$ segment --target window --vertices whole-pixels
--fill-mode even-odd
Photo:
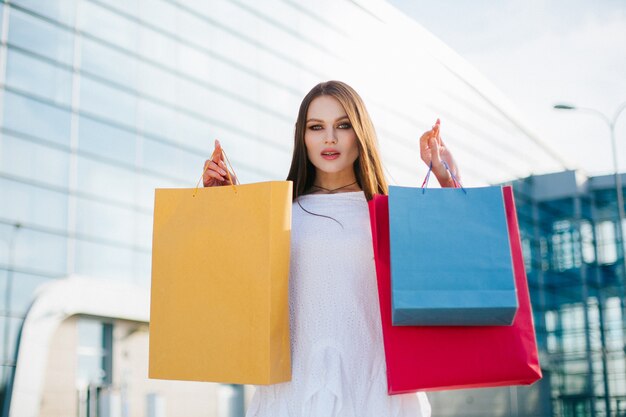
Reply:
[[[78,338],[77,355],[77,363],[78,361],[76,380],[77,388],[81,389],[91,385],[110,385],[112,382],[112,365],[113,325],[108,323],[104,323],[98,320],[85,318],[80,317],[77,323]]]
[[[132,132],[96,121],[82,115],[79,120],[79,135],[78,146],[79,150],[88,152],[97,155],[113,159],[129,165],[135,165],[136,156],[137,136]]]
[[[11,3],[15,4],[45,16],[68,26],[73,26],[74,24],[76,8],[76,0],[64,0],[63,2],[59,2],[35,0],[11,0]]]
[[[582,252],[582,256],[585,263],[593,263],[595,260],[595,250],[594,243],[593,230],[592,226],[590,222],[586,220],[582,220],[580,223],[580,229]]]
[[[81,198],[77,198],[76,209],[76,229],[77,233],[104,239],[117,241],[123,244],[129,244],[134,242],[134,214],[133,210],[93,201]]]
[[[103,197],[117,201],[132,204],[135,200],[135,174],[133,170],[115,167],[104,163],[95,161],[80,155],[78,157],[77,181],[79,190],[92,194],[96,194]]]
[[[34,225],[62,230],[66,229],[67,225],[67,207],[68,196],[64,193],[34,186],[20,182],[2,178],[0,178],[0,191],[3,201],[10,201],[10,204],[0,204],[0,217],[28,225]],[[36,170],[33,174],[37,175],[39,174]]]
[[[8,86],[28,92],[28,93],[69,107],[71,105],[72,87],[72,72],[60,67],[11,49],[9,49],[7,56],[7,67],[6,82]]]
[[[599,223],[596,226],[597,247],[598,253],[598,263],[603,264],[610,264],[616,262],[617,258],[617,249],[614,224],[611,220],[607,220]]]
[[[137,60],[108,46],[105,46],[100,43],[89,38],[83,38],[81,41],[81,70],[95,75],[125,86],[131,89],[135,89],[137,84]]]
[[[521,241],[522,246],[522,250],[526,272],[528,272],[532,271],[532,257],[531,242],[529,238],[528,238],[523,237]]]
[[[75,269],[76,273],[102,278],[112,279],[120,281],[132,282],[133,278],[133,250],[110,245],[81,240],[76,240],[76,246]]]
[[[83,1],[79,10],[80,15],[78,19],[79,30],[90,34],[109,43],[112,43],[120,47],[133,52],[137,51],[138,33],[138,25],[117,13],[107,10],[91,2]]]
[[[55,234],[51,234],[30,229],[26,227],[21,227],[17,233],[14,243],[14,254],[13,265],[17,268],[40,271],[47,275],[65,275],[67,271],[66,267],[67,261],[67,237]],[[9,240],[9,233],[12,233],[12,226],[2,224],[0,228],[0,245]],[[0,255],[0,260],[4,257]]]
[[[134,94],[111,87],[86,77],[81,77],[80,96],[80,103],[81,109],[97,116],[102,117],[127,126],[131,128],[135,128],[137,98]]]
[[[12,175],[25,178],[33,178],[40,182],[67,188],[68,183],[69,169],[69,153],[65,151],[55,149],[4,133],[2,143],[2,152],[0,152],[0,171]]]
[[[4,127],[10,129],[45,140],[69,146],[70,138],[70,132],[71,116],[69,111],[62,109],[27,98],[20,95],[5,91],[4,94]]]
[[[8,43],[30,51],[67,65],[71,65],[73,60],[73,35],[70,31],[20,11],[16,9],[12,8],[10,14],[10,18],[8,38]],[[12,3],[28,3],[36,12],[44,14],[54,8],[63,12],[73,12],[75,7],[67,7],[67,2],[31,1],[20,1]]]
[[[6,280],[10,278],[12,281],[11,285],[12,289],[10,296],[10,306],[5,305],[5,296],[0,300],[1,310],[13,316],[24,316],[34,299],[34,295],[37,288],[43,284],[50,282],[52,278],[16,272],[15,271],[9,272],[6,270],[0,270],[0,288],[6,289]]]
[[[572,223],[568,220],[561,220],[553,223],[553,233],[551,238],[552,248],[552,266],[554,270],[563,271],[581,266],[581,249],[579,244],[580,236],[579,231],[572,227]]]

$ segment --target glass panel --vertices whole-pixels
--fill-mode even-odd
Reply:
[[[77,386],[82,387],[90,383],[98,384],[103,382],[108,383],[112,383],[112,335],[113,325],[108,323],[104,323],[98,320],[81,317],[77,321],[78,344],[77,350],[78,358]]]
[[[603,264],[607,264],[614,263],[617,259],[617,247],[615,239],[615,234],[614,223],[611,221],[603,221],[596,225],[596,231],[598,255],[598,263]]]
[[[152,214],[136,213],[134,218],[135,226],[137,231],[136,236],[136,244],[143,248],[150,249],[152,242],[153,218]]]
[[[149,253],[135,252],[135,273],[133,279],[133,283],[144,288],[150,288],[151,280],[151,254]]]
[[[103,382],[105,376],[105,372],[102,368],[102,356],[86,355],[78,354],[77,385],[79,387],[83,387],[91,384],[95,384],[97,385]]]
[[[100,43],[88,38],[83,38],[81,42],[81,71],[89,72],[93,74],[107,79],[113,82],[121,84],[131,89],[135,89],[137,84],[137,63],[136,59],[129,56],[112,48],[105,46]]]
[[[142,167],[157,171],[166,176],[173,177],[180,177],[178,167],[180,166],[181,152],[179,149],[174,146],[168,145],[144,137],[142,145]]]
[[[162,65],[169,67],[176,67],[178,47],[176,41],[151,29],[144,27],[139,27],[139,45],[138,54],[150,60]]]
[[[76,241],[76,265],[75,269],[77,273],[89,275],[95,277],[109,278],[124,281],[133,281],[133,251],[129,249],[91,242],[79,240]]]
[[[107,86],[101,83],[85,77],[81,77],[80,98],[81,109],[85,111],[111,120],[133,128],[135,125],[137,97],[131,93]]]
[[[103,163],[91,160],[82,156],[78,156],[78,168],[77,173],[78,189],[105,197],[117,201],[128,203],[132,203],[135,199],[135,173],[131,170],[119,168]]]
[[[16,318],[0,316],[0,357],[3,363],[14,364],[16,356],[16,344],[18,333],[23,322],[23,318]],[[4,334],[8,329],[8,338],[4,339]]]
[[[70,136],[70,112],[56,107],[38,102],[22,96],[6,91],[4,93],[4,127],[43,139],[69,146]]]
[[[87,117],[81,116],[79,119],[79,137],[78,146],[79,150],[89,152],[101,156],[110,158],[131,165],[135,165],[136,153],[136,135],[126,130],[122,129],[96,121]]]
[[[78,333],[78,348],[91,348],[95,353],[102,354],[103,338],[103,327],[100,321],[81,318],[80,317],[77,323]]]
[[[4,12],[4,4],[0,2],[0,33],[3,33],[3,28],[4,18],[3,20]],[[3,376],[1,375],[0,375],[1,378]]]
[[[125,243],[130,243],[134,241],[134,213],[131,209],[126,209],[98,202],[78,198],[76,210],[76,229],[77,233],[105,239],[109,239]]]
[[[40,232],[25,228],[21,228],[17,236],[15,244],[15,266],[20,268],[37,270],[47,274],[61,276],[66,274],[67,254],[67,237]]]
[[[527,273],[532,271],[532,256],[531,243],[530,239],[526,238],[523,238],[521,242],[522,242],[522,249],[525,267]]]
[[[9,313],[14,316],[24,316],[34,299],[34,295],[37,288],[41,285],[49,282],[53,279],[35,275],[31,275],[12,271],[12,291],[10,296],[11,302]],[[5,270],[0,270],[0,293],[4,291],[6,287],[6,281],[10,274]],[[0,304],[5,312],[7,308],[4,297],[0,297]]]
[[[91,2],[82,2],[79,12],[78,26],[81,31],[91,34],[109,43],[112,43],[132,52],[137,51],[138,33],[138,25],[126,18],[114,12],[105,9]]]
[[[33,95],[67,106],[71,106],[72,74],[68,71],[59,67],[21,53],[14,50],[9,49],[7,56],[7,85],[27,92]]]
[[[160,0],[139,0],[139,8],[142,20],[146,21],[150,25],[155,26],[172,33],[176,33],[178,29],[176,15],[177,17],[177,8],[174,6]]]
[[[178,113],[172,109],[145,99],[140,99],[140,107],[138,125],[139,129],[145,132],[161,138],[175,140],[181,135],[177,133],[181,130],[181,125],[178,121]]]
[[[111,7],[121,11],[124,13],[129,14],[136,17],[139,17],[139,7],[138,0],[108,0],[107,5]]]
[[[170,73],[143,62],[138,63],[139,72],[138,87],[139,91],[146,95],[173,105],[177,104],[177,83],[178,77]]]
[[[67,225],[67,194],[54,191],[11,180],[0,178],[0,194],[3,200],[11,203],[9,204],[0,204],[0,217],[29,225],[35,225],[60,229],[66,229]]]
[[[593,230],[591,225],[589,221],[584,220],[580,222],[580,229],[582,252],[582,256],[585,263],[591,263],[595,261],[595,250],[593,238]]]
[[[69,155],[66,151],[61,151],[26,140],[20,139],[14,136],[4,133],[3,135],[2,148],[0,155],[0,171],[9,174],[26,178],[31,178],[36,177],[36,180],[53,185],[64,187],[68,186],[69,159]]]
[[[145,174],[139,174],[138,204],[142,207],[152,212],[154,203],[155,191],[156,188],[174,188],[184,186],[181,182]]]
[[[74,23],[76,11],[76,0],[64,0],[59,2],[42,0],[11,0],[11,3],[21,6],[42,15],[71,27]]]
[[[11,9],[8,38],[8,43],[28,50],[51,59],[68,65],[72,65],[73,55],[73,37],[71,32],[55,25],[32,16],[15,9]],[[55,2],[44,2],[46,4]]]

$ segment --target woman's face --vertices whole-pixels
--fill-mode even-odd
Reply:
[[[304,137],[308,158],[318,171],[330,174],[348,174],[352,175],[353,165],[359,155],[356,135],[344,109],[338,100],[331,96],[323,95],[316,98],[310,103],[307,114],[306,127]]]

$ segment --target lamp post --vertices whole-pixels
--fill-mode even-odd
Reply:
[[[626,108],[626,101],[618,106],[612,119],[596,109],[572,106],[574,105],[560,104],[554,105],[554,109],[565,110],[574,110],[591,114],[598,116],[608,125],[610,132],[612,152],[616,194],[617,198],[618,214],[619,223],[616,229],[616,239],[619,243],[618,250],[622,261],[623,271],[623,279],[626,280],[626,247],[624,244],[623,236],[624,218],[625,220],[623,191],[621,181],[621,177],[618,168],[617,151],[615,131],[615,126],[618,118]]]
[[[620,302],[622,315],[622,327],[626,319],[626,307],[624,298],[624,294],[626,281],[626,246],[624,243],[624,218],[625,220],[623,192],[618,166],[615,126],[619,117],[626,107],[626,101],[618,106],[612,119],[596,109],[580,107],[564,104],[558,104],[554,105],[554,109],[563,110],[574,110],[591,114],[598,116],[608,125],[610,132],[616,193],[618,210],[617,209],[618,220],[618,224],[616,228],[616,236],[618,261],[621,257],[622,271],[621,287],[622,295]],[[606,347],[603,345],[603,354],[605,386],[608,384],[606,372]],[[607,410],[607,415],[611,415],[610,408],[610,404],[607,390],[607,397],[605,398]],[[619,402],[617,412],[619,415]],[[624,348],[626,352],[626,344]]]

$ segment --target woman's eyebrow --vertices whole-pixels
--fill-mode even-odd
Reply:
[[[324,122],[323,120],[315,118],[311,118],[306,121],[307,123],[313,121],[320,122]],[[349,119],[348,118],[347,114],[336,119],[335,122],[340,120],[347,119]]]

